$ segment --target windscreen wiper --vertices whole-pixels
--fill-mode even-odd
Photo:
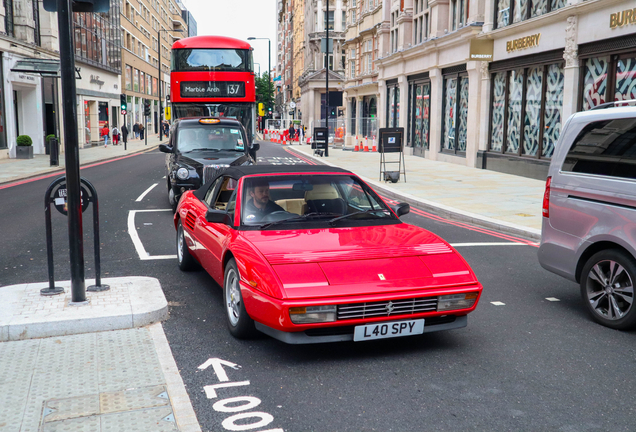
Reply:
[[[360,211],[340,216],[335,218],[328,221],[328,223],[332,226],[338,221],[344,219],[357,215],[366,214],[368,214],[376,216],[380,218],[382,216],[378,216],[374,214],[380,211],[388,215],[389,211],[385,209],[369,209],[371,210]]]
[[[287,218],[276,221],[269,222],[259,226],[260,229],[264,229],[269,227],[275,225],[285,222],[299,220],[304,220],[314,216],[332,216],[338,213],[326,212],[312,212],[302,215],[297,215]]]

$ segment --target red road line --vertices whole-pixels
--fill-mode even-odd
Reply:
[[[0,190],[36,181],[56,176],[65,175],[65,169],[61,169],[53,173],[18,181],[9,183],[4,185],[0,185]],[[121,157],[88,165],[82,166],[81,165],[80,170],[97,166],[133,157],[145,152],[145,151]]]
[[[308,159],[304,156],[302,156],[291,150],[287,148],[285,148],[283,149],[292,155],[302,160],[311,165],[319,165],[315,161]]]

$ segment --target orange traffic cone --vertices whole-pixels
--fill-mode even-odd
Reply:
[[[359,150],[359,144],[358,146],[357,142],[356,140],[356,144],[354,148],[354,152],[358,152]]]
[[[365,139],[364,152],[368,152],[369,150],[368,143],[368,139],[366,136]]]

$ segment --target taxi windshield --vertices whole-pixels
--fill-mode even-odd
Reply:
[[[199,125],[195,126],[183,127],[179,129],[176,139],[177,145],[177,149],[182,153],[205,150],[226,151],[245,151],[245,140],[242,131],[238,127],[214,125]]]
[[[374,223],[390,221],[399,221],[379,197],[368,187],[353,176],[343,175],[298,175],[294,176],[262,176],[246,178],[243,189],[242,202],[242,225],[266,229],[270,227],[284,229],[291,224],[305,225],[318,223],[331,226]]]

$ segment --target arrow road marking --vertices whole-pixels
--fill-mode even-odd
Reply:
[[[150,256],[148,252],[145,249],[139,237],[135,224],[135,217],[136,213],[141,212],[162,212],[173,211],[170,209],[152,209],[148,210],[133,210],[129,212],[127,224],[128,226],[128,232],[130,236],[136,251],[138,253],[140,260],[172,259],[176,259],[178,257],[175,255],[160,255]]]
[[[211,364],[218,379],[222,382],[230,381],[222,366],[227,366],[237,370],[242,366],[220,359],[216,358],[211,358],[198,367],[198,369],[203,370],[207,369]]]
[[[243,381],[239,382],[229,382],[211,385],[204,386],[204,390],[208,399],[212,399],[217,397],[216,389],[223,388],[232,387],[245,386],[250,385],[250,381]]]
[[[159,184],[157,183],[156,183],[151,186],[139,196],[136,200],[136,202],[141,202],[146,195],[155,187]]]

